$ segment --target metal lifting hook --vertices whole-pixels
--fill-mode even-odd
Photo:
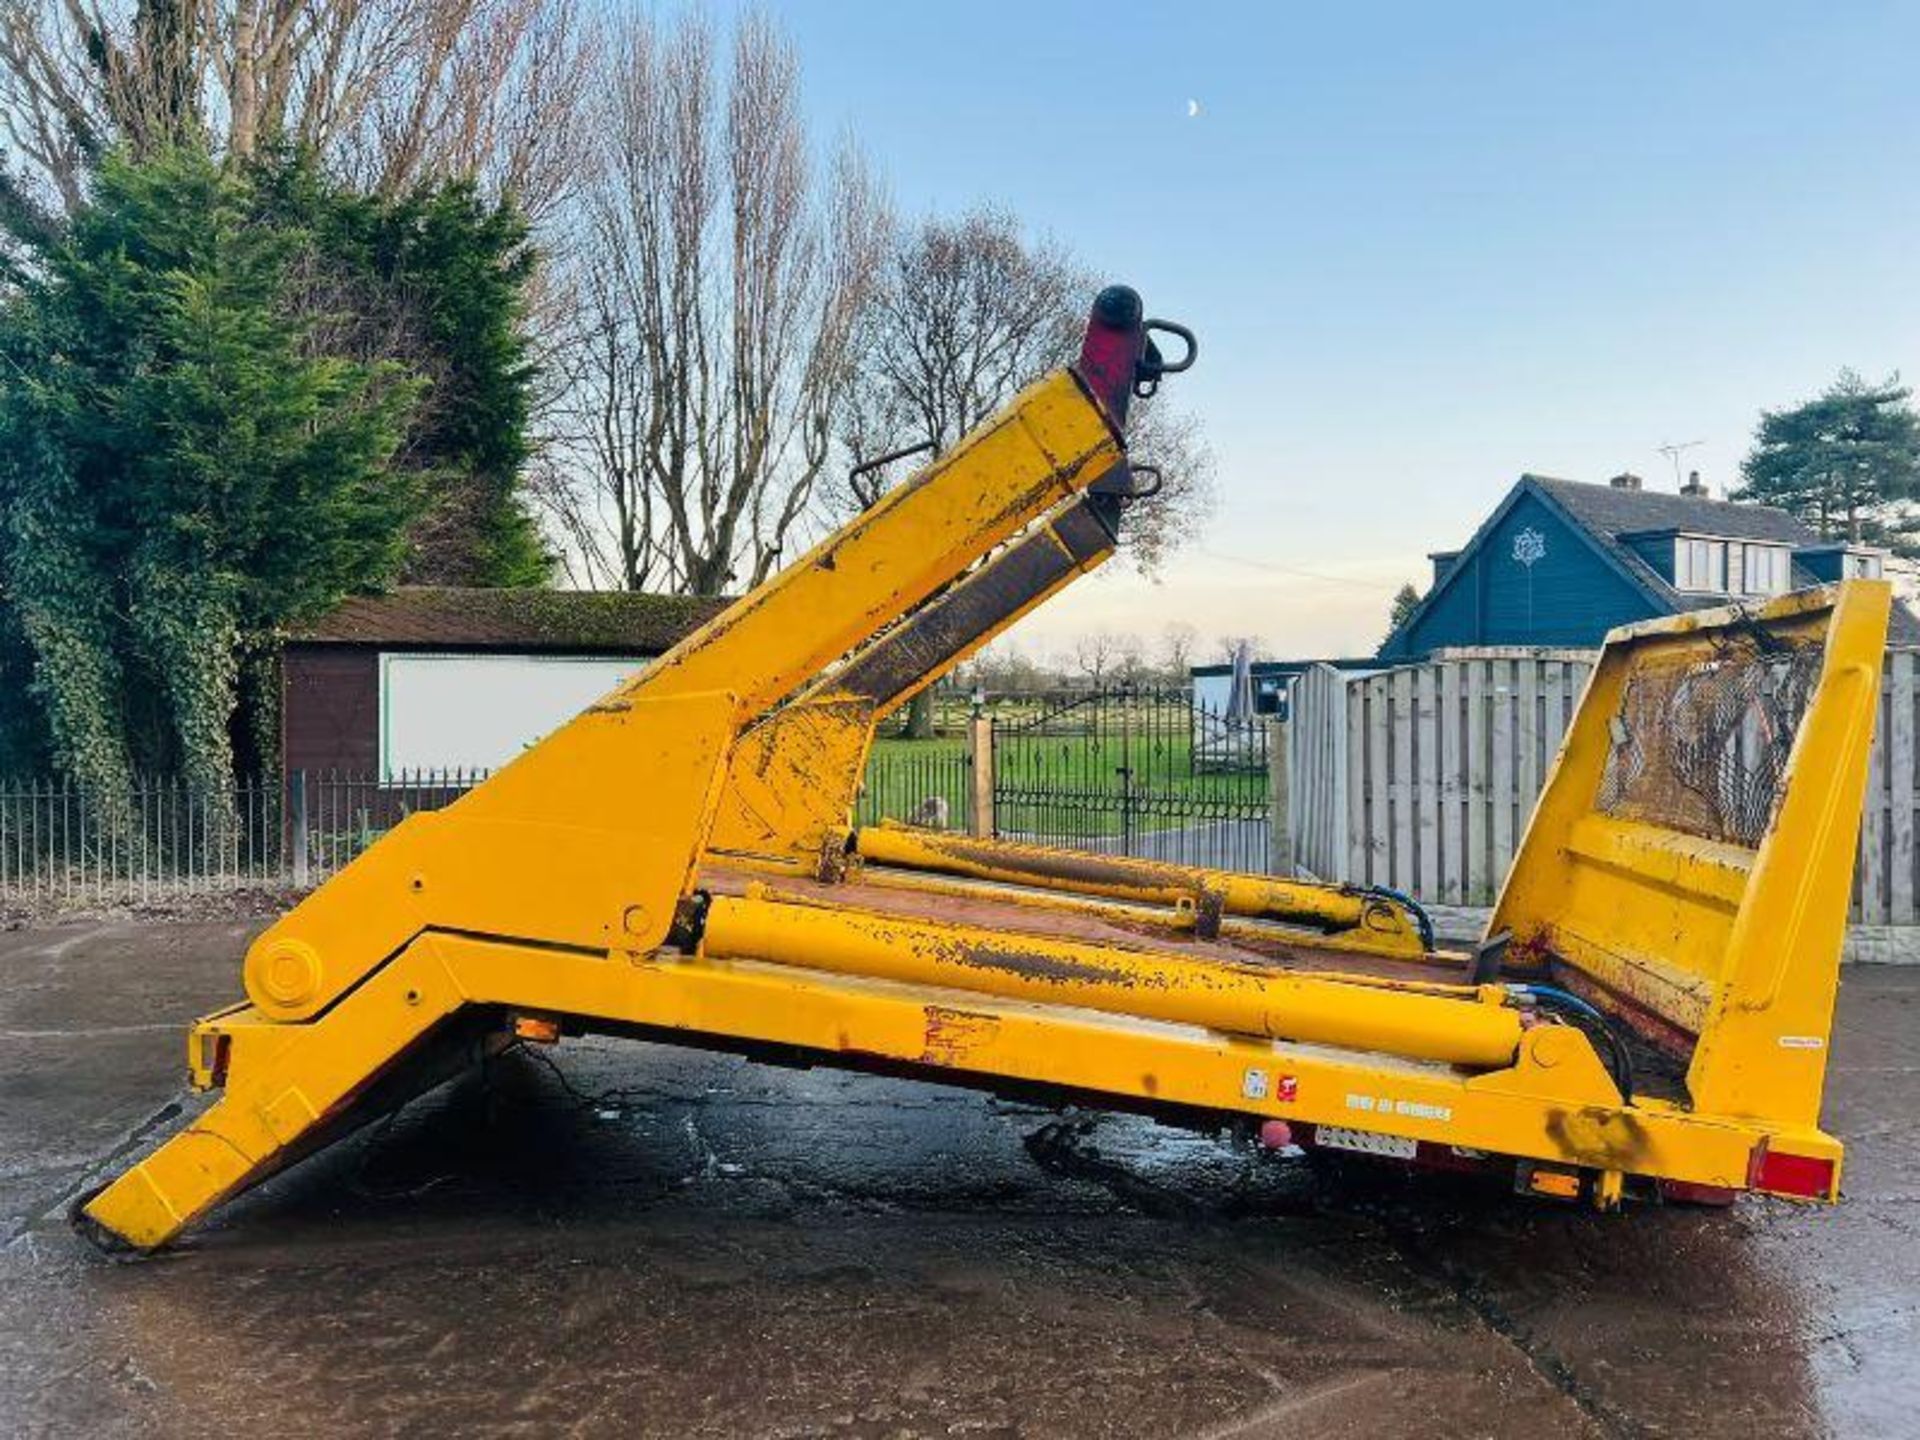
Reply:
[[[1159,319],[1146,319],[1142,325],[1145,341],[1142,354],[1136,365],[1133,393],[1138,398],[1148,398],[1157,392],[1159,380],[1165,375],[1180,373],[1191,368],[1197,356],[1197,340],[1191,329],[1178,323]],[[1155,332],[1177,336],[1184,343],[1184,352],[1176,362],[1167,360],[1152,337]]]

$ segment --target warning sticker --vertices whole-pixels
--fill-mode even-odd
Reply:
[[[1250,1100],[1264,1100],[1269,1092],[1269,1082],[1267,1072],[1257,1067],[1248,1069],[1244,1072],[1242,1090],[1243,1098]]]

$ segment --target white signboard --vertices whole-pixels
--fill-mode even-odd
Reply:
[[[612,690],[647,663],[644,659],[483,655],[382,654],[380,664],[380,746],[382,782],[397,779],[405,772],[497,769]]]

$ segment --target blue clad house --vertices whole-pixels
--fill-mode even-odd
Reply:
[[[1876,547],[1827,542],[1784,509],[1710,499],[1695,477],[1677,493],[1646,490],[1637,476],[1621,475],[1602,485],[1528,475],[1523,475],[1462,550],[1433,553],[1433,581],[1424,598],[1377,652],[1381,661],[1408,661],[1450,646],[1596,647],[1614,625],[1850,577],[1882,575],[1886,552]],[[1900,644],[1920,643],[1920,624],[1897,604],[1890,641]]]

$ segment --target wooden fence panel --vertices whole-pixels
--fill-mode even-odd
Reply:
[[[1418,667],[1415,679],[1417,698],[1417,756],[1418,780],[1412,800],[1415,816],[1413,827],[1418,854],[1413,888],[1416,893],[1433,894],[1438,891],[1440,867],[1440,828],[1438,808],[1440,791],[1440,759],[1438,747],[1439,701],[1437,680],[1431,667]]]
[[[1363,675],[1319,666],[1295,687],[1290,731],[1296,804],[1290,819],[1300,865],[1315,875],[1348,882],[1390,884],[1439,904],[1490,905],[1511,861],[1592,668],[1583,652],[1455,651],[1417,665]],[[1856,874],[1854,920],[1869,925],[1920,926],[1920,656],[1903,649],[1888,656],[1870,766]]]
[[[1890,898],[1888,924],[1911,925],[1915,918],[1914,853],[1914,656],[1910,651],[1890,655],[1884,684],[1888,689],[1890,716],[1887,767],[1889,781],[1890,845],[1886,855]]]
[[[1883,924],[1891,906],[1886,884],[1886,834],[1890,804],[1887,771],[1887,738],[1890,722],[1890,681],[1883,680],[1863,807],[1862,830],[1855,876],[1854,907],[1856,918]]]
[[[1292,805],[1288,816],[1296,862],[1310,872],[1323,875],[1345,874],[1348,870],[1347,841],[1348,806],[1347,797],[1347,675],[1329,666],[1316,666],[1296,680],[1291,697],[1287,730]]]
[[[1389,796],[1393,830],[1388,855],[1387,884],[1405,890],[1412,889],[1415,860],[1412,808],[1414,788],[1412,779],[1415,730],[1413,674],[1401,668],[1390,675],[1391,782]]]
[[[1318,876],[1352,883],[1389,885],[1442,904],[1488,904],[1511,860],[1591,662],[1580,652],[1477,651],[1443,653],[1427,663],[1371,673],[1342,672],[1322,665],[1302,677],[1293,690],[1289,736],[1294,802],[1289,822],[1299,864]]]
[[[1438,668],[1438,679],[1441,698],[1441,788],[1440,792],[1441,830],[1440,902],[1448,904],[1462,904],[1466,852],[1465,799],[1461,778],[1464,751],[1461,666],[1449,664]]]
[[[1883,678],[1881,705],[1871,754],[1855,885],[1855,921],[1866,924],[1908,926],[1920,921],[1920,859],[1916,854],[1916,833],[1920,831],[1920,775],[1915,775],[1920,752],[1916,737],[1920,691],[1915,652],[1895,651],[1889,655]]]

